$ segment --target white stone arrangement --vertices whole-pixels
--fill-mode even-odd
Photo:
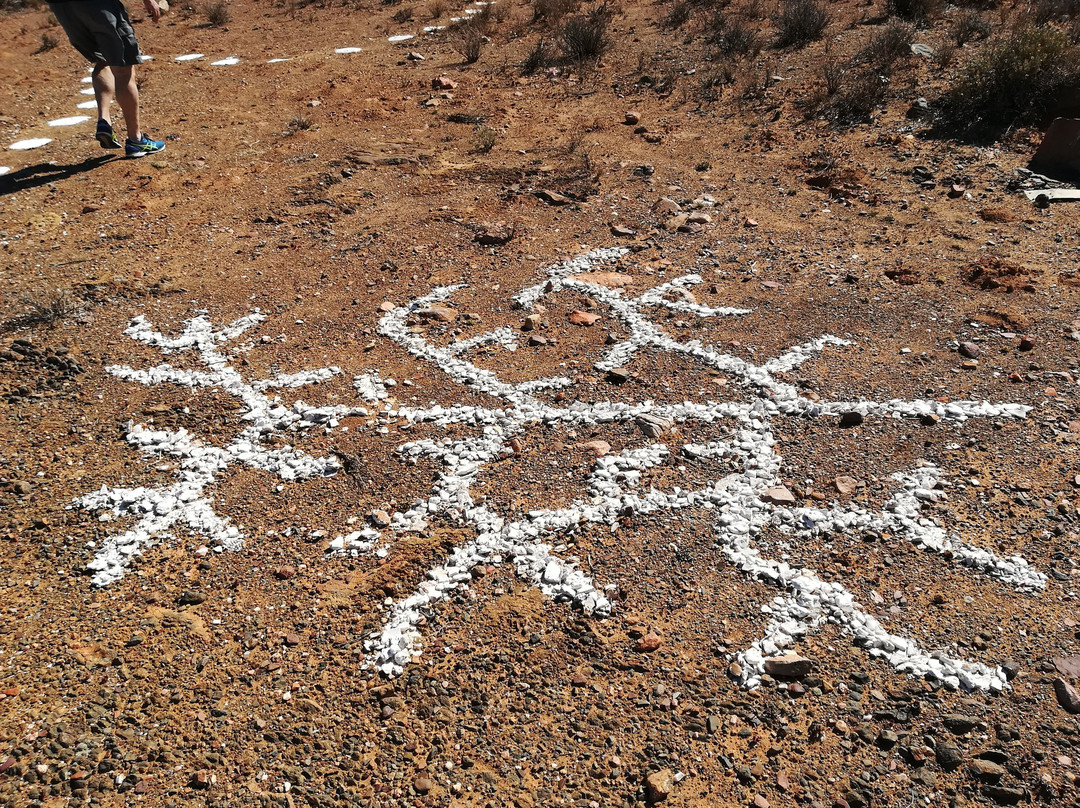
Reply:
[[[610,347],[595,367],[602,372],[626,364],[643,348],[679,354],[734,378],[754,397],[748,402],[549,404],[536,396],[570,386],[570,379],[556,377],[511,384],[468,360],[468,353],[485,344],[516,350],[519,331],[507,327],[438,347],[410,326],[410,316],[449,298],[461,286],[440,288],[382,316],[379,332],[463,386],[492,397],[492,406],[402,406],[389,395],[394,382],[373,371],[355,378],[354,387],[382,422],[473,425],[473,436],[408,442],[398,448],[405,459],[435,458],[441,471],[430,494],[394,516],[385,531],[368,528],[333,540],[332,551],[386,555],[387,536],[423,530],[435,516],[472,527],[477,535],[429,572],[413,593],[390,605],[382,627],[366,641],[367,665],[392,677],[422,653],[422,626],[435,619],[435,604],[469,583],[476,566],[512,562],[518,575],[555,600],[573,603],[587,614],[610,615],[612,603],[572,557],[563,557],[561,542],[583,524],[603,524],[616,531],[620,515],[700,507],[712,515],[717,549],[747,577],[775,586],[779,595],[761,608],[768,618],[762,637],[738,655],[745,687],[759,687],[767,659],[791,649],[799,638],[828,622],[837,625],[873,656],[883,658],[899,671],[936,678],[949,688],[999,690],[1007,686],[1002,669],[920,649],[912,640],[888,632],[841,584],[823,581],[815,572],[763,557],[754,540],[768,527],[795,539],[828,532],[885,531],[1025,594],[1044,588],[1047,579],[1019,556],[1003,558],[961,540],[921,513],[921,504],[945,498],[940,469],[929,465],[896,477],[901,489],[877,515],[852,505],[811,508],[777,505],[768,492],[780,485],[781,457],[776,453],[770,423],[776,416],[835,418],[854,411],[866,417],[920,418],[931,414],[960,423],[971,417],[1025,418],[1025,405],[917,400],[811,402],[773,374],[792,370],[842,340],[826,335],[758,366],[697,341],[678,342],[647,315],[658,307],[708,318],[747,314],[746,309],[703,307],[688,291],[702,279],[688,274],[631,298],[590,274],[624,257],[625,249],[600,249],[548,268],[545,279],[516,297],[525,312],[546,296],[568,288],[586,294],[608,309],[629,333],[628,339]],[[107,489],[80,499],[80,505],[142,516],[134,529],[110,541],[94,561],[97,583],[118,578],[129,558],[181,520],[231,549],[240,542],[239,530],[214,515],[203,489],[231,463],[239,462],[293,479],[335,473],[335,460],[311,458],[291,450],[269,451],[258,445],[269,434],[318,424],[332,430],[341,415],[361,409],[286,407],[265,397],[261,390],[317,382],[338,371],[334,367],[247,385],[215,347],[255,324],[256,314],[216,333],[203,316],[190,321],[181,337],[169,340],[138,318],[125,333],[164,350],[197,349],[210,372],[193,374],[163,365],[143,372],[124,367],[109,368],[118,377],[149,384],[166,382],[223,389],[241,398],[253,424],[225,450],[201,446],[185,433],[157,433],[132,425],[127,439],[149,453],[181,457],[182,480],[170,489]],[[716,478],[696,490],[643,488],[640,473],[668,461],[670,452],[662,442],[597,458],[581,497],[565,507],[502,515],[472,496],[471,485],[487,464],[512,454],[511,441],[531,429],[559,425],[570,426],[634,422],[647,437],[656,438],[678,423],[684,433],[696,424],[729,424],[724,440],[682,446],[680,462],[716,470]]]

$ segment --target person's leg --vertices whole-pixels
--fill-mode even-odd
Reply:
[[[94,66],[92,77],[92,86],[94,90],[98,113],[98,119],[111,124],[110,108],[115,96],[115,84],[113,72],[108,65],[98,63]]]
[[[142,137],[139,114],[139,97],[138,90],[135,80],[133,66],[114,66],[110,67],[115,83],[115,95],[123,113],[128,137],[131,141],[139,141]]]

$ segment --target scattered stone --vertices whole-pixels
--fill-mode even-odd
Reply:
[[[508,226],[503,222],[497,222],[495,223],[486,223],[478,230],[474,236],[474,241],[483,246],[499,246],[504,245],[514,238],[515,230],[514,226]]]
[[[1017,788],[1004,787],[999,785],[984,785],[981,790],[983,794],[997,803],[1005,805],[1014,805],[1027,799],[1027,793],[1023,789]]]
[[[875,741],[876,745],[881,748],[886,750],[891,749],[897,744],[899,739],[896,733],[889,729],[885,729],[880,732]]]
[[[588,284],[592,284],[611,289],[617,289],[632,285],[635,282],[633,276],[627,274],[614,272],[593,272],[569,276],[570,280]]]
[[[582,448],[587,449],[598,457],[602,457],[610,453],[612,447],[608,442],[601,440],[595,440],[582,444]]]
[[[952,184],[947,192],[948,198],[958,198],[963,196],[966,192],[966,187],[958,184]]]
[[[607,372],[606,377],[608,381],[614,384],[621,384],[627,381],[630,377],[630,372],[624,368],[613,368]]]
[[[274,573],[275,577],[281,580],[288,580],[294,578],[296,575],[296,568],[290,565],[285,565],[276,569]]]
[[[763,490],[759,496],[763,501],[782,506],[795,505],[796,499],[790,490],[783,486],[777,486]]]
[[[573,199],[560,193],[544,189],[537,189],[534,193],[535,196],[545,203],[555,206],[564,206],[573,203]]]
[[[755,808],[771,808],[771,804],[769,802],[766,797],[759,793],[755,795],[753,799],[752,804]]]
[[[672,216],[681,212],[679,204],[669,197],[661,197],[653,206],[652,210],[659,216]]]
[[[981,352],[978,345],[972,342],[962,342],[958,348],[958,353],[963,357],[973,359],[978,358]]]
[[[969,771],[972,777],[982,782],[996,783],[1006,774],[1006,770],[1001,766],[993,761],[977,758],[972,761],[969,767]]]
[[[440,75],[432,80],[431,84],[432,90],[449,91],[456,89],[458,83],[444,75]]]
[[[673,425],[671,420],[650,414],[642,414],[635,419],[635,422],[644,435],[650,438],[656,438],[670,430]]]
[[[536,335],[531,335],[527,341],[527,345],[530,347],[541,347],[550,344],[550,340],[542,336]]]
[[[1005,673],[1008,681],[1013,681],[1018,675],[1021,669],[1020,663],[1014,660],[1007,660],[1001,663],[1001,668]]]
[[[288,633],[284,638],[284,644],[290,647],[294,647],[300,644],[301,639],[298,634],[292,633]]]
[[[428,794],[434,787],[434,782],[430,777],[424,774],[419,774],[413,781],[413,787],[416,792],[420,794]]]
[[[839,418],[839,425],[844,428],[848,428],[861,425],[864,421],[864,416],[860,413],[856,411],[849,411],[841,414]]]
[[[572,324],[587,327],[594,325],[601,317],[601,315],[579,310],[575,310],[569,314],[568,319]]]
[[[1064,679],[1059,677],[1053,680],[1053,687],[1059,703],[1064,710],[1071,714],[1076,714],[1080,713],[1080,693]]]
[[[859,483],[855,478],[845,475],[839,475],[834,480],[834,485],[837,491],[842,495],[849,495],[853,493],[857,490]]]
[[[952,733],[958,735],[963,735],[969,733],[978,726],[980,722],[978,718],[959,714],[949,714],[943,717],[943,725]]]
[[[935,51],[930,46],[919,43],[914,43],[910,45],[910,49],[913,54],[928,59],[933,59],[935,55]]]
[[[650,653],[656,650],[662,645],[663,641],[660,636],[650,629],[650,631],[638,640],[634,647],[635,651],[642,653]]]
[[[743,226],[748,229],[757,228],[759,225],[758,221],[752,218],[748,217],[744,219]]]
[[[637,236],[637,231],[630,227],[614,224],[610,226],[610,231],[614,236],[622,238],[629,238]]]
[[[640,120],[640,116],[638,112],[634,111],[626,111],[624,118],[624,123],[627,125],[635,125],[639,124]]]
[[[451,323],[455,321],[458,315],[457,311],[451,308],[444,306],[430,306],[416,310],[416,315],[423,320],[433,321],[443,323]]]
[[[674,776],[670,768],[655,772],[651,772],[646,776],[644,784],[646,801],[650,804],[655,804],[667,800],[674,788]]]
[[[1080,654],[1067,657],[1053,657],[1052,662],[1055,669],[1064,677],[1072,679],[1080,679]]]
[[[1019,350],[1026,352],[1033,350],[1035,346],[1036,342],[1034,337],[1030,335],[1026,335],[1021,338],[1019,345]]]
[[[396,307],[394,303],[387,301],[385,301],[379,304],[378,310],[382,312],[387,313],[392,312]]]
[[[207,595],[201,591],[193,590],[186,590],[179,596],[179,603],[182,605],[199,605],[207,600]]]
[[[521,329],[524,332],[529,332],[539,328],[542,322],[542,314],[534,313],[526,316],[522,322]]]
[[[794,653],[790,653],[779,656],[771,657],[765,660],[765,672],[771,676],[784,679],[799,679],[808,675],[811,671],[813,664],[811,660]]]

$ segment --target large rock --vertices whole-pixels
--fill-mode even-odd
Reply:
[[[1060,705],[1068,712],[1072,714],[1076,714],[1080,713],[1080,693],[1063,678],[1056,678],[1053,683],[1054,690]]]
[[[813,664],[811,660],[794,653],[770,658],[765,661],[765,672],[771,676],[778,678],[791,679],[798,679],[804,677],[810,673]]]
[[[644,784],[646,801],[650,804],[656,804],[667,800],[674,788],[674,777],[671,769],[665,769],[657,772],[651,772],[646,776]]]
[[[1030,169],[1046,175],[1068,180],[1080,178],[1080,119],[1069,119],[1059,118],[1052,122],[1030,163]]]

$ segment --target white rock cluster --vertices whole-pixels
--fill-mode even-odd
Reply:
[[[136,524],[123,534],[109,537],[88,565],[96,585],[104,586],[121,578],[132,559],[146,548],[171,535],[172,527],[181,523],[228,550],[238,549],[244,541],[241,529],[216,514],[204,490],[233,463],[269,472],[287,481],[332,475],[340,468],[335,458],[316,458],[289,446],[268,450],[262,443],[270,434],[321,427],[332,428],[342,416],[367,414],[363,408],[352,406],[310,407],[299,400],[288,406],[264,392],[274,388],[296,388],[322,382],[341,372],[335,367],[285,374],[249,383],[231,366],[219,347],[261,322],[265,316],[256,312],[215,331],[205,314],[188,320],[179,336],[169,337],[155,330],[143,315],[134,319],[124,334],[167,353],[194,351],[208,370],[183,370],[168,364],[137,370],[127,366],[110,366],[106,370],[118,378],[148,385],[168,383],[191,388],[217,388],[240,399],[246,409],[241,419],[248,425],[225,447],[206,446],[183,430],[152,430],[134,422],[128,425],[127,441],[147,454],[179,458],[179,481],[166,488],[102,488],[75,501],[76,507],[109,511],[109,517],[136,516]]]
[[[778,505],[763,493],[780,485],[781,457],[775,452],[770,420],[779,416],[836,417],[855,412],[865,417],[920,418],[931,414],[960,423],[970,417],[1024,418],[1029,409],[1021,405],[917,400],[814,402],[800,396],[797,389],[776,377],[846,341],[826,334],[759,366],[697,341],[677,342],[648,315],[656,307],[704,317],[740,316],[748,310],[698,305],[688,290],[702,279],[686,274],[635,297],[588,280],[589,273],[624,256],[625,249],[596,250],[548,268],[545,280],[515,298],[525,310],[562,289],[576,289],[608,307],[630,334],[599,358],[595,367],[606,371],[627,363],[643,348],[679,354],[732,377],[752,394],[751,402],[603,403],[569,402],[558,407],[535,398],[537,393],[568,387],[571,380],[556,376],[512,385],[468,360],[469,352],[488,344],[516,350],[519,334],[506,327],[439,347],[407,325],[410,313],[447,299],[461,286],[440,288],[380,318],[379,332],[460,384],[492,397],[491,406],[402,406],[389,395],[394,382],[371,370],[353,379],[359,398],[378,407],[382,421],[476,426],[470,437],[416,440],[398,447],[405,459],[434,458],[441,470],[429,495],[393,517],[384,532],[368,527],[333,539],[330,551],[386,555],[386,535],[422,531],[436,515],[474,528],[476,536],[431,570],[412,594],[390,605],[381,629],[367,640],[367,666],[394,677],[422,651],[421,629],[437,603],[470,582],[475,567],[512,562],[519,576],[553,599],[573,603],[586,614],[609,615],[613,605],[573,559],[560,557],[558,540],[585,524],[606,524],[616,531],[620,515],[699,507],[715,514],[716,547],[743,573],[780,591],[763,609],[769,618],[762,637],[738,656],[747,688],[759,685],[766,661],[827,621],[838,626],[869,652],[907,673],[935,677],[953,688],[997,690],[1006,685],[1002,670],[920,649],[915,642],[888,632],[841,584],[823,581],[812,571],[763,557],[755,541],[767,526],[796,538],[841,531],[884,530],[1025,593],[1040,590],[1047,580],[1019,557],[1000,558],[949,533],[922,512],[926,504],[943,498],[941,471],[930,465],[896,477],[902,488],[877,515],[851,505],[809,508]],[[203,490],[231,465],[239,463],[291,480],[333,474],[339,468],[335,459],[311,457],[290,447],[269,450],[262,443],[268,435],[316,427],[333,429],[344,415],[367,414],[360,406],[310,407],[298,401],[288,407],[264,391],[319,383],[341,372],[334,366],[247,383],[218,348],[262,320],[258,311],[216,332],[203,314],[188,321],[179,337],[165,337],[140,316],[124,333],[165,352],[195,350],[207,370],[187,371],[165,364],[139,371],[122,365],[108,369],[119,378],[144,383],[219,388],[244,402],[246,429],[225,448],[204,446],[184,431],[156,431],[132,424],[127,440],[149,454],[179,457],[179,481],[167,488],[104,488],[79,500],[80,506],[138,518],[132,529],[109,540],[90,564],[100,585],[118,579],[132,556],[181,523],[231,550],[241,544],[242,532],[215,514]],[[641,474],[671,459],[669,449],[660,443],[597,458],[582,496],[562,508],[538,508],[513,519],[472,498],[471,485],[489,462],[512,453],[511,441],[531,428],[633,422],[647,437],[658,438],[677,424],[682,432],[698,424],[730,423],[726,440],[683,446],[680,462],[708,464],[716,478],[698,489],[645,490]]]
[[[528,310],[546,295],[573,287],[609,307],[631,334],[595,364],[601,371],[624,365],[643,347],[681,354],[735,377],[757,395],[751,403],[718,402],[669,404],[573,403],[558,407],[534,399],[535,392],[568,386],[567,378],[551,378],[513,385],[468,361],[464,354],[483,344],[502,344],[513,351],[518,334],[505,328],[438,348],[407,328],[408,313],[448,298],[458,287],[445,287],[383,316],[379,331],[422,360],[434,363],[453,380],[502,401],[502,407],[441,406],[389,409],[383,417],[444,425],[454,423],[483,425],[479,437],[408,443],[399,449],[407,458],[437,457],[444,468],[429,498],[393,518],[393,531],[422,530],[431,516],[440,513],[477,528],[477,539],[455,550],[411,595],[393,605],[382,629],[368,641],[369,663],[387,675],[397,675],[423,648],[419,626],[428,619],[431,606],[468,582],[476,565],[514,561],[519,575],[552,597],[577,603],[587,613],[607,614],[612,606],[575,564],[552,555],[551,538],[587,522],[615,525],[619,514],[699,506],[716,511],[717,544],[729,561],[749,576],[777,587],[782,593],[763,609],[771,616],[763,637],[740,655],[746,687],[758,686],[766,661],[827,620],[838,625],[872,654],[886,659],[899,670],[940,679],[949,687],[998,690],[1006,684],[1002,670],[920,650],[914,642],[892,634],[859,608],[852,594],[839,584],[822,581],[814,572],[762,557],[753,540],[768,525],[796,536],[839,530],[890,529],[928,551],[946,554],[1023,592],[1042,588],[1046,579],[1018,557],[1003,559],[950,535],[919,512],[941,472],[932,466],[898,478],[904,487],[877,516],[856,508],[807,509],[778,507],[761,499],[761,492],[780,484],[781,465],[767,421],[777,415],[836,416],[850,412],[899,418],[934,414],[959,422],[971,417],[1024,417],[1029,408],[1008,404],[890,400],[816,403],[800,397],[796,388],[775,378],[774,374],[793,370],[828,347],[848,344],[829,335],[796,347],[760,367],[696,341],[676,342],[642,312],[656,306],[705,317],[739,316],[747,310],[701,306],[684,292],[701,279],[691,274],[663,284],[634,299],[579,277],[626,254],[622,249],[602,249],[548,268],[546,279],[515,297]],[[469,485],[484,465],[500,455],[513,437],[538,424],[597,424],[634,420],[649,437],[658,437],[671,423],[712,423],[729,419],[737,430],[730,441],[684,447],[683,454],[697,461],[728,459],[743,468],[695,491],[638,490],[642,471],[664,462],[669,452],[662,443],[597,459],[584,497],[565,508],[534,511],[510,523],[472,499]]]

